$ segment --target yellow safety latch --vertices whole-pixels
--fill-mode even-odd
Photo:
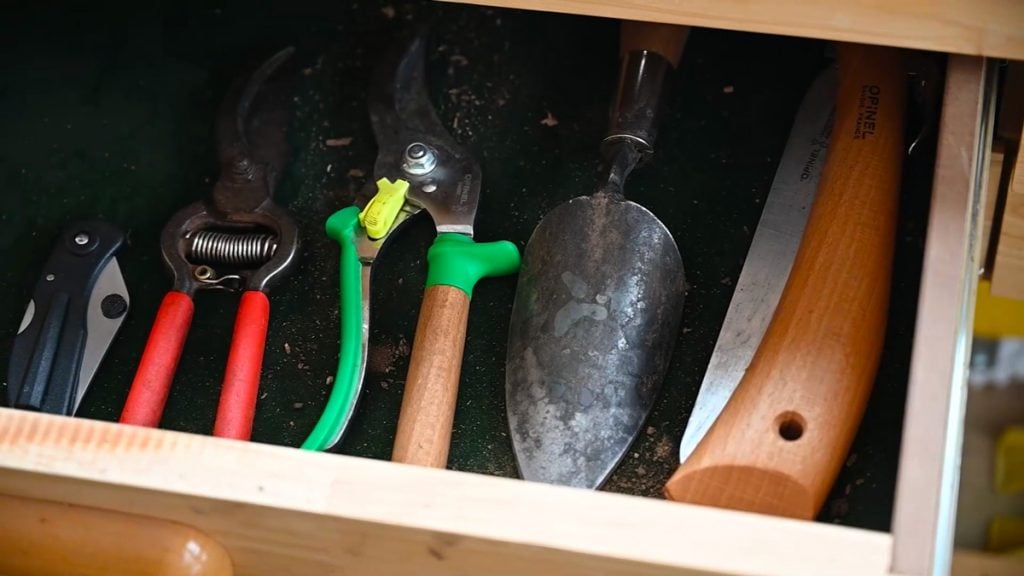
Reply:
[[[409,182],[399,179],[393,182],[384,177],[376,181],[378,190],[376,194],[358,216],[359,222],[366,229],[368,237],[375,239],[384,237],[390,229],[405,202],[407,192],[409,188]]]

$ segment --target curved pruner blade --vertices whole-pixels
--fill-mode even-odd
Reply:
[[[294,47],[287,47],[271,57],[252,73],[244,84],[236,82],[221,104],[216,125],[217,146],[221,172],[213,194],[214,204],[225,213],[253,211],[270,198],[287,156],[287,145],[284,126],[279,122],[269,122],[267,126],[252,127],[259,132],[251,145],[247,135],[254,101],[269,78],[294,52]],[[269,114],[282,114],[279,109]]]
[[[439,119],[428,95],[425,76],[426,31],[420,31],[405,45],[386,55],[376,68],[369,92],[369,111],[374,134],[382,153],[394,146],[398,146],[408,140],[410,134],[420,134],[443,140],[455,147],[455,143]]]
[[[411,182],[407,200],[430,213],[438,232],[457,232],[472,236],[481,180],[480,168],[474,158],[458,144],[442,124],[428,95],[425,76],[426,34],[422,29],[407,44],[385,56],[375,72],[370,89],[369,108],[371,122],[378,145],[378,155],[375,165],[375,178],[401,178]],[[425,144],[436,156],[436,167],[428,172],[416,174],[403,170],[402,165],[406,147],[414,143]]]

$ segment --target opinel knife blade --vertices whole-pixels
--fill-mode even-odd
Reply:
[[[75,413],[100,363],[123,321],[129,306],[129,296],[116,256],[124,241],[124,235],[112,225],[98,221],[75,222],[64,231],[47,260],[24,315],[13,346],[8,373],[8,403],[12,407],[70,416]]]
[[[703,381],[680,444],[679,462],[685,462],[715,420],[741,380],[770,322],[792,267],[815,195],[825,161],[834,112],[836,69],[830,66],[818,76],[807,91],[797,114],[772,184]]]

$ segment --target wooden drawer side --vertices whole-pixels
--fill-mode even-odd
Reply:
[[[886,574],[892,544],[888,534],[665,502],[651,499],[579,490],[466,473],[426,469],[372,460],[230,441],[186,434],[0,409],[0,494],[53,500],[168,519],[195,527],[226,546],[239,574],[265,575],[296,574],[424,575],[477,574],[630,575],[634,574],[875,575]]]
[[[949,57],[938,139],[937,155],[912,358],[892,528],[894,543],[893,572],[917,576],[949,574],[950,568],[966,396],[966,381],[971,345],[971,330],[980,258],[984,208],[983,204],[989,149],[992,138],[993,88],[991,63],[982,58],[955,56]]]

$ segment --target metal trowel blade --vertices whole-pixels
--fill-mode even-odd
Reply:
[[[680,323],[684,296],[684,273],[680,253],[669,231],[651,212],[637,204],[609,195],[576,198],[557,207],[542,220],[526,247],[511,320],[507,362],[506,391],[509,422],[519,469],[523,479],[586,488],[597,488],[605,482],[635,440],[651,408],[667,368]]]

